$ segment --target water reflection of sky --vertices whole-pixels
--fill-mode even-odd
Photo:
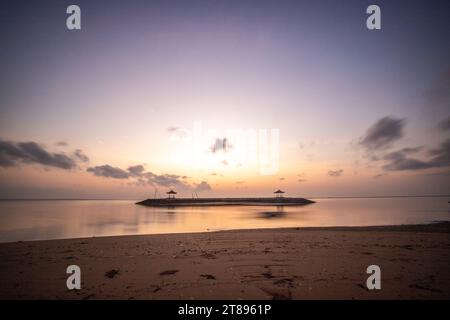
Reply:
[[[207,207],[157,208],[138,206],[129,201],[0,201],[0,241],[7,241],[66,238],[136,234],[148,234],[194,232],[234,229],[290,227],[378,225],[426,223],[434,221],[450,220],[450,215],[448,198],[397,198],[375,199],[319,199],[317,203],[305,206],[229,206]]]

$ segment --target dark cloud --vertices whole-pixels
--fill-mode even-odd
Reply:
[[[332,170],[328,171],[328,175],[332,177],[340,177],[344,171],[343,169],[340,169],[336,170]]]
[[[444,120],[439,123],[439,128],[442,130],[450,130],[450,117],[448,117],[448,118]]]
[[[81,149],[77,149],[76,151],[75,149],[74,155],[76,158],[82,162],[89,162],[89,157],[84,154]]]
[[[149,171],[145,171],[145,167],[142,165],[129,166],[126,170],[106,164],[101,166],[91,167],[86,170],[97,176],[118,179],[129,179],[131,185],[145,186],[162,187],[186,190],[205,191],[211,190],[211,187],[205,180],[198,184],[189,184],[186,180],[190,178],[187,176],[181,176],[173,174],[156,174]]]
[[[441,144],[438,148],[430,150],[428,154],[432,156],[432,158],[430,161],[431,164],[436,167],[443,167],[450,166],[450,139],[448,139],[442,143]]]
[[[68,143],[64,141],[59,141],[55,143],[56,146],[60,146],[65,147],[63,146],[68,146]]]
[[[131,166],[127,169],[129,173],[133,176],[141,177],[145,170],[145,169],[143,165],[134,165],[136,166]]]
[[[182,176],[170,174],[164,174],[160,175],[150,172],[146,172],[143,165],[137,165],[133,166],[129,166],[127,170],[130,177],[138,177],[141,184],[145,184],[154,186],[175,187],[185,188],[189,186],[185,182],[181,181],[187,178],[186,176]]]
[[[392,152],[389,153],[384,156],[384,159],[388,159],[386,160],[398,158],[400,155],[404,155],[404,156],[416,153],[422,150],[424,148],[421,146],[419,147],[409,148],[405,148]],[[379,158],[378,160],[380,160]]]
[[[400,151],[395,151],[397,152],[389,153],[384,158],[390,162],[383,166],[383,169],[390,171],[415,170],[429,168],[431,167],[429,163],[419,160],[412,158],[408,158],[405,154]]]
[[[386,148],[391,145],[394,141],[398,140],[403,137],[403,128],[405,123],[405,119],[398,119],[389,117],[385,117],[380,119],[373,125],[368,129],[365,135],[360,142],[368,151],[375,150]]]
[[[117,167],[113,167],[109,165],[103,165],[99,166],[91,167],[87,168],[87,172],[92,172],[95,176],[104,177],[118,179],[127,179],[130,177],[130,173],[124,170]]]
[[[172,174],[163,174],[159,175],[151,172],[146,172],[142,174],[144,175],[143,176],[146,180],[148,184],[153,185],[167,187],[179,188],[184,189],[188,189],[189,185],[186,183],[180,180],[182,177]]]
[[[226,152],[233,147],[229,144],[229,142],[227,138],[216,138],[215,142],[211,147],[211,152],[214,153],[221,151]]]
[[[210,185],[205,181],[203,181],[200,183],[195,185],[194,191],[195,190],[197,192],[207,191],[211,191],[212,189]]]
[[[438,148],[428,151],[428,154],[431,158],[427,160],[422,160],[410,157],[410,154],[417,152],[421,148],[405,148],[388,154],[383,158],[389,162],[383,166],[383,169],[390,171],[416,170],[420,170],[424,169],[450,166],[450,139],[446,139]]]
[[[63,169],[71,169],[76,167],[76,159],[70,157],[63,153],[53,153],[49,152],[42,146],[35,142],[13,142],[0,140],[0,166],[5,167],[16,165],[20,163],[31,164],[36,164]]]
[[[381,161],[386,160],[391,162],[384,166],[384,169],[391,170],[387,168],[389,167],[396,167],[398,162],[398,165],[402,166],[401,162],[403,162],[403,160],[408,159],[407,156],[418,152],[423,148],[421,147],[416,147],[412,148],[408,147],[392,152],[388,153],[383,156],[377,157],[371,160],[376,161]]]
[[[104,165],[88,168],[87,171],[92,173],[96,176],[118,179],[129,179],[131,184],[142,186],[162,187],[186,190],[205,191],[211,190],[211,187],[205,180],[198,184],[190,184],[184,181],[190,177],[171,174],[156,174],[149,171],[145,171],[145,167],[142,165],[129,166],[126,170],[106,164]]]

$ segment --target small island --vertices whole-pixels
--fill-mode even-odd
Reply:
[[[284,192],[280,190],[275,191],[275,197],[261,197],[239,198],[175,198],[176,192],[172,190],[169,190],[167,198],[158,198],[148,199],[135,203],[139,205],[155,207],[162,206],[214,206],[237,205],[254,206],[258,205],[262,206],[269,205],[273,205],[280,206],[278,205],[294,206],[305,205],[314,203],[314,201],[308,199],[296,197],[283,197]]]

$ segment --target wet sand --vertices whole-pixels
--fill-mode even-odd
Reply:
[[[0,244],[0,299],[7,299],[450,299],[450,222],[430,225],[378,227],[297,228],[225,231],[205,233],[108,237],[7,243]],[[82,290],[68,290],[66,286],[66,267],[72,263],[81,267]],[[366,268],[373,264],[381,266],[381,290],[367,290],[366,285]]]

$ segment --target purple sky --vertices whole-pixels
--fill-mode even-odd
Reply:
[[[196,190],[206,195],[265,194],[280,186],[294,194],[311,195],[450,194],[449,174],[450,34],[448,1],[376,1],[382,11],[382,30],[371,31],[366,28],[366,9],[371,1],[279,1],[185,0],[181,1],[76,1],[82,12],[82,30],[69,32],[65,25],[67,1],[3,1],[0,5],[1,70],[0,77],[0,198],[21,197],[142,197],[155,189],[178,188],[187,195]],[[222,139],[229,128],[279,129],[279,169],[275,175],[262,176],[254,166],[232,161],[238,141],[231,141],[235,148],[203,156],[200,166],[189,162],[184,147],[196,120],[206,128],[218,130],[217,136],[205,142],[207,147]],[[175,137],[179,137],[176,161],[169,161]],[[144,171],[133,175],[127,167],[143,164]]]

